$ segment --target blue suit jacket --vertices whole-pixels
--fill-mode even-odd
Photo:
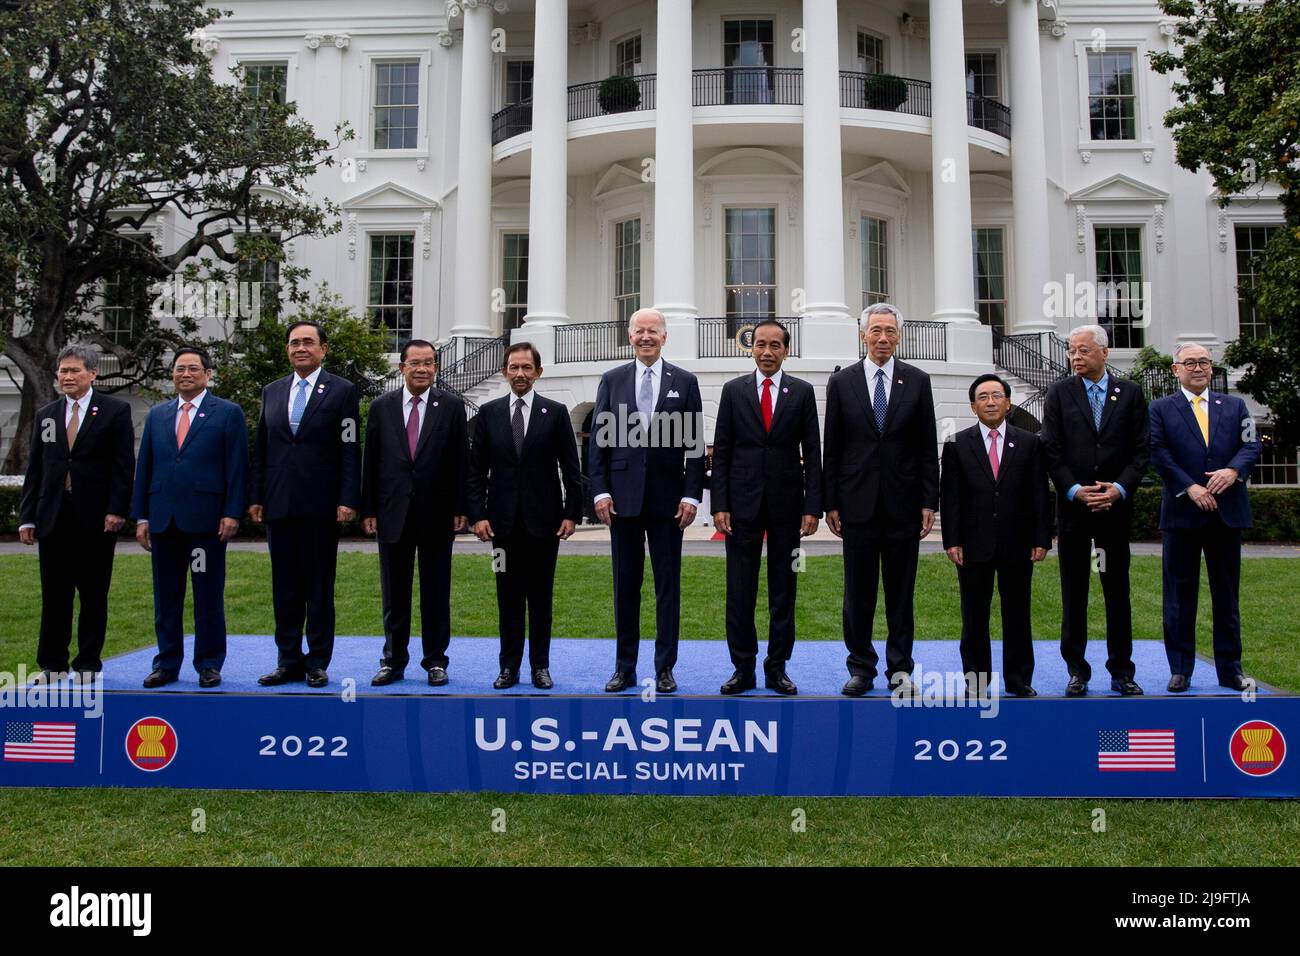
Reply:
[[[151,533],[166,531],[171,525],[184,532],[217,533],[221,517],[240,519],[244,512],[248,462],[248,439],[245,417],[239,405],[207,392],[194,418],[184,443],[178,450],[175,439],[178,404],[175,398],[153,407],[146,418],[135,473],[132,518],[149,522]]]
[[[1180,390],[1174,394],[1156,400],[1149,406],[1151,459],[1163,482],[1160,529],[1200,528],[1210,520],[1210,514],[1199,509],[1185,492],[1193,484],[1205,485],[1208,479],[1205,473],[1226,467],[1235,468],[1240,478],[1233,486],[1217,496],[1218,512],[1226,527],[1247,528],[1253,524],[1246,480],[1261,454],[1261,446],[1254,422],[1243,400],[1236,396],[1206,391],[1209,414],[1210,443],[1208,449],[1190,405]]]

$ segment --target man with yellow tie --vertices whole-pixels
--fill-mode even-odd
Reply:
[[[1209,352],[1199,344],[1183,344],[1176,349],[1172,368],[1181,386],[1178,392],[1150,403],[1151,458],[1163,484],[1160,519],[1163,541],[1163,575],[1164,639],[1172,676],[1167,688],[1172,694],[1188,690],[1195,661],[1196,623],[1201,553],[1205,554],[1213,611],[1213,651],[1219,685],[1240,691],[1250,686],[1242,671],[1238,598],[1241,560],[1241,529],[1253,526],[1246,479],[1262,452],[1254,421],[1241,398],[1209,390],[1213,367]]]

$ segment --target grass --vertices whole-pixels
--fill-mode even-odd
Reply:
[[[1300,801],[1161,801],[950,798],[809,799],[795,798],[699,798],[474,794],[325,794],[117,789],[113,790],[6,790],[0,824],[0,864],[139,865],[535,864],[966,865],[1217,865],[1236,864],[1295,865],[1300,859]],[[1243,561],[1242,609],[1246,671],[1290,691],[1300,690],[1300,661],[1293,624],[1300,616],[1299,565],[1286,558]],[[557,572],[556,635],[608,638],[612,630],[612,587],[607,557],[564,557]],[[32,665],[39,613],[39,579],[34,555],[0,556],[0,671]],[[152,607],[148,557],[127,554],[116,559],[106,655],[152,644]],[[337,600],[339,634],[381,634],[377,558],[371,554],[346,553],[339,556]],[[231,633],[271,632],[269,564],[265,555],[240,552],[229,555],[227,607]],[[841,561],[838,557],[810,558],[800,582],[799,640],[840,640]],[[683,560],[682,635],[689,640],[722,638],[723,560],[689,556]],[[490,635],[496,631],[495,597],[488,556],[456,556],[453,574],[453,634]],[[960,627],[955,574],[941,555],[921,558],[916,605],[919,638],[954,638]],[[1160,559],[1134,557],[1132,575],[1135,638],[1160,638]],[[1056,568],[1051,558],[1034,575],[1035,636],[1056,638],[1060,603]],[[1090,621],[1098,638],[1103,620],[1099,588],[1093,588]],[[1208,654],[1209,598],[1203,587],[1201,627]],[[1099,806],[1108,813],[1105,833],[1092,832],[1093,810]],[[791,832],[792,811],[806,812],[807,832]],[[505,810],[506,833],[493,832],[493,810]],[[206,814],[206,833],[190,828],[196,807]],[[653,634],[648,582],[644,627]]]

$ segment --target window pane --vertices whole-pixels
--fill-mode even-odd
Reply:
[[[412,337],[413,323],[413,284],[414,234],[374,234],[370,238],[370,277],[367,306],[373,323],[385,330],[388,351],[397,352]]]

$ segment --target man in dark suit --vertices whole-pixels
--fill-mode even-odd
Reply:
[[[894,306],[882,302],[865,309],[859,320],[860,334],[867,348],[867,358],[833,375],[827,384],[824,458],[825,504],[828,527],[844,541],[844,632],[850,677],[841,691],[847,696],[862,696],[872,688],[879,658],[871,641],[879,578],[883,575],[887,618],[886,675],[895,693],[912,694],[914,622],[913,601],[920,540],[931,532],[939,500],[939,475],[933,398],[928,374],[893,357],[901,336],[903,318]]]
[[[380,687],[402,679],[409,659],[413,575],[418,551],[420,581],[422,664],[430,687],[448,684],[452,548],[455,534],[466,527],[465,478],[468,452],[465,409],[461,398],[432,386],[437,374],[437,349],[427,340],[413,339],[402,348],[400,368],[405,386],[375,399],[369,410],[361,496],[363,531],[378,538],[385,644],[380,668],[370,683]]]
[[[1051,386],[1047,392],[1041,437],[1048,470],[1055,486],[1062,604],[1061,651],[1070,675],[1065,695],[1084,696],[1092,671],[1086,658],[1088,598],[1095,542],[1099,575],[1105,601],[1108,661],[1112,690],[1129,697],[1143,694],[1134,677],[1129,573],[1132,499],[1149,465],[1147,406],[1139,384],[1109,375],[1106,364],[1108,335],[1100,325],[1085,325],[1070,332],[1069,356],[1074,375]]]
[[[554,687],[549,668],[553,591],[559,541],[570,538],[581,515],[581,478],[576,444],[567,406],[535,394],[533,387],[542,370],[540,355],[532,343],[516,342],[506,352],[502,373],[511,387],[511,394],[484,404],[478,416],[469,472],[469,515],[476,536],[500,549],[503,566],[494,565],[500,625],[500,673],[492,686],[502,690],[518,683],[525,641],[525,606],[529,623],[529,656],[533,685],[541,690]]]
[[[656,593],[655,687],[659,693],[673,693],[677,686],[672,672],[678,648],[682,532],[695,518],[702,493],[705,449],[702,431],[702,401],[696,376],[660,358],[668,334],[662,313],[643,308],[632,315],[628,329],[636,360],[603,373],[598,388],[589,447],[589,475],[598,519],[610,527],[617,643],[616,669],[604,690],[613,693],[634,686],[640,635],[640,599],[646,546],[648,541]]]
[[[754,327],[752,353],[758,370],[726,383],[722,391],[715,428],[711,497],[715,527],[724,534],[727,559],[726,628],[728,645],[735,671],[719,690],[725,696],[756,688],[757,636],[754,619],[763,542],[766,535],[769,626],[768,649],[764,662],[765,686],[783,695],[795,695],[798,689],[786,672],[795,639],[796,560],[800,538],[816,533],[821,513],[821,454],[816,399],[812,386],[781,371],[789,346],[789,332],[780,323],[769,319]]]
[[[155,406],[146,418],[140,448],[132,509],[138,543],[152,554],[156,636],[159,650],[144,686],[151,689],[176,681],[183,659],[183,617],[187,572],[192,572],[194,591],[195,642],[193,663],[202,688],[219,686],[226,650],[224,591],[227,542],[236,535],[244,510],[248,465],[247,424],[241,407],[206,390],[214,367],[206,351],[184,346],[173,355],[172,377],[177,397]]]
[[[38,542],[42,600],[35,683],[46,683],[68,672],[74,595],[79,595],[78,652],[70,666],[83,677],[101,672],[107,619],[107,604],[117,534],[128,513],[134,457],[134,436],[130,405],[93,390],[100,353],[92,347],[72,344],[59,352],[56,375],[63,397],[37,410],[19,508],[19,538],[26,546]]]
[[[1006,691],[1018,697],[1036,697],[1032,682],[1034,664],[1030,607],[1033,564],[1044,559],[1051,543],[1047,479],[1038,435],[1009,424],[1010,387],[995,374],[984,374],[975,379],[969,390],[971,407],[979,421],[944,444],[941,478],[942,543],[950,560],[957,566],[962,617],[961,659],[971,691],[981,693],[992,686],[992,659],[989,622],[995,575],[1001,601],[1003,680]]]
[[[286,334],[286,346],[293,373],[264,387],[251,467],[249,516],[256,522],[266,522],[272,569],[272,586],[278,659],[276,669],[258,679],[266,687],[304,679],[310,687],[324,687],[328,682],[327,670],[333,651],[335,623],[334,587],[340,526],[355,518],[360,499],[361,450],[358,391],[352,382],[323,370],[321,364],[328,348],[326,331],[315,322],[293,322]],[[303,653],[304,617],[307,652]]]
[[[1242,674],[1239,596],[1241,557],[1241,529],[1253,526],[1247,480],[1262,451],[1255,424],[1242,398],[1208,390],[1214,366],[1204,346],[1184,344],[1175,351],[1173,369],[1181,387],[1178,392],[1150,403],[1151,455],[1163,484],[1160,516],[1163,544],[1163,621],[1165,645],[1172,675],[1167,690],[1176,694],[1188,690],[1195,660],[1195,631],[1202,551],[1205,555],[1213,612],[1213,649],[1219,685],[1240,691],[1253,687],[1254,681]]]

